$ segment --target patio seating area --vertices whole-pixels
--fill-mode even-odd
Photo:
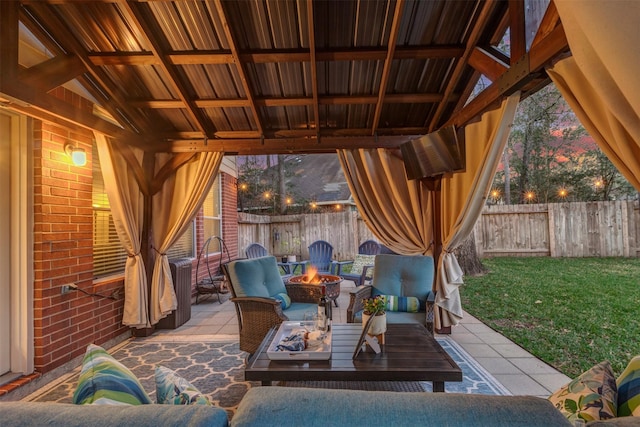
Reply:
[[[465,314],[461,324],[453,328],[451,337],[483,367],[514,395],[531,395],[545,398],[569,381],[568,377],[546,364],[468,314]],[[164,341],[172,339],[180,340],[189,335],[194,342],[210,339],[212,335],[218,338],[238,339],[237,317],[232,302],[227,300],[220,304],[214,299],[192,306],[192,315],[190,320],[175,330],[159,330],[153,335]],[[342,282],[338,308],[333,308],[333,322],[338,323],[347,323],[347,308],[349,304],[349,294],[355,287],[354,282],[346,280]]]

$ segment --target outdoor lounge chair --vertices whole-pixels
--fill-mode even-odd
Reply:
[[[269,256],[268,250],[265,247],[258,243],[252,243],[246,248],[245,253],[246,257],[249,258],[256,258],[260,257]]]
[[[337,267],[336,271],[336,275],[340,276],[347,280],[352,280],[357,286],[364,285],[367,279],[373,278],[372,277],[375,256],[380,252],[381,246],[378,242],[371,240],[367,240],[359,246],[358,254],[354,260],[346,261],[337,261],[333,264]],[[347,273],[343,273],[342,270],[346,265],[351,265],[351,270]]]
[[[328,273],[333,274],[333,266],[332,262],[333,250],[333,246],[329,243],[323,240],[317,240],[308,246],[309,254],[309,263],[317,269],[319,273]]]
[[[363,307],[361,300],[379,295],[391,296],[400,299],[417,298],[420,308],[418,312],[386,311],[388,323],[421,323],[433,332],[433,308],[435,296],[432,290],[434,275],[434,262],[431,256],[413,256],[380,254],[375,256],[375,273],[371,285],[357,286],[350,294],[350,302],[347,312],[347,323],[361,322],[362,311]],[[405,304],[397,304],[402,307]]]
[[[231,300],[235,305],[238,322],[240,339],[240,349],[252,354],[257,350],[269,330],[275,325],[288,320],[302,320],[306,311],[317,311],[317,303],[321,295],[321,287],[313,285],[297,284],[284,284],[277,265],[275,256],[268,256],[251,259],[244,259],[232,261],[223,265],[223,269],[231,287],[232,296]]]

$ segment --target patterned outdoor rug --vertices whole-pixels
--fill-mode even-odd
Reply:
[[[155,386],[154,371],[156,364],[170,368],[189,381],[210,399],[214,404],[227,410],[231,418],[240,401],[249,388],[259,386],[259,382],[244,382],[243,366],[246,353],[239,350],[237,342],[199,342],[159,341],[153,338],[140,338],[130,340],[110,351],[112,355],[126,366],[135,374],[151,397],[155,400]],[[510,394],[496,379],[479,365],[456,343],[448,337],[437,337],[438,341],[463,370],[463,383],[445,383],[446,392],[506,395]],[[316,381],[312,382],[290,382],[281,385],[305,387],[341,388],[367,390],[414,391],[431,391],[431,382],[395,382],[391,381],[371,382],[366,381],[348,382]],[[70,403],[77,384],[80,367],[24,399],[35,401],[48,401]]]

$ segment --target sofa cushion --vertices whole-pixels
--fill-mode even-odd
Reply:
[[[640,356],[635,356],[629,363],[617,380],[618,396],[618,411],[617,413],[619,417],[630,416],[640,416]],[[640,425],[640,418],[638,422]]]
[[[546,399],[529,396],[505,396],[444,393],[403,392],[300,388],[292,387],[253,387],[245,394],[231,422],[234,427],[247,426],[275,427],[292,426],[347,426],[364,425],[387,426],[439,426],[458,427],[481,426],[501,427],[526,426],[572,426]]]
[[[551,395],[548,399],[571,421],[581,418],[586,421],[599,420],[617,417],[617,388],[614,374],[608,361],[604,361],[596,365]]]
[[[77,405],[54,402],[35,402],[17,401],[15,402],[0,402],[1,426],[7,427],[55,426],[74,427],[101,427],[114,426],[137,427],[224,427],[228,426],[228,415],[224,409],[212,406],[193,405],[189,406],[163,405],[139,405],[135,406],[125,405]]]
[[[385,310],[392,312],[404,312],[415,313],[419,312],[420,308],[420,302],[418,298],[414,297],[403,297],[388,295],[382,295],[385,300]]]
[[[171,369],[161,366],[156,366],[155,372],[156,392],[156,400],[158,404],[193,405],[191,404],[204,405],[211,405],[210,401],[194,386],[188,381],[180,376]]]
[[[114,358],[102,348],[93,344],[89,344],[82,362],[82,367],[77,387],[73,396],[73,404],[121,404],[136,405],[153,403],[134,374],[125,366]]]
[[[284,310],[288,309],[291,305],[291,299],[286,292],[282,292],[273,296],[273,299],[274,298],[280,302],[282,310],[283,309]]]
[[[274,296],[279,293],[286,293],[286,289],[279,270],[275,257],[271,256],[258,258],[238,260],[230,262],[227,266],[232,286],[237,297],[260,297],[269,298]]]

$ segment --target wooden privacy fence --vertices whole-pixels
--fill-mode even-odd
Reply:
[[[480,257],[499,256],[540,256],[563,257],[639,257],[640,227],[637,226],[640,215],[637,201],[607,201],[605,202],[582,202],[522,205],[497,205],[485,207],[474,229],[477,253]]]
[[[640,212],[637,201],[608,201],[601,202],[519,205],[497,205],[485,207],[474,229],[477,253],[480,257],[501,256],[601,257],[640,257],[640,225]],[[375,239],[357,212],[346,211],[338,213],[329,213],[274,216],[266,216],[238,213],[238,246],[242,257],[248,245],[255,242],[263,244],[274,256],[293,255],[308,259],[308,246],[315,240],[326,240],[334,246],[334,258],[340,260],[353,259],[360,243],[368,239]]]
[[[374,238],[357,212],[344,211],[337,213],[326,213],[293,215],[265,216],[242,213],[238,213],[238,245],[240,256],[244,256],[244,252],[247,246],[255,242],[260,243],[268,249],[269,253],[276,256],[295,255],[300,259],[309,259],[308,246],[316,240],[326,240],[334,247],[334,259],[339,260],[353,259],[358,250],[359,244],[363,241]]]

